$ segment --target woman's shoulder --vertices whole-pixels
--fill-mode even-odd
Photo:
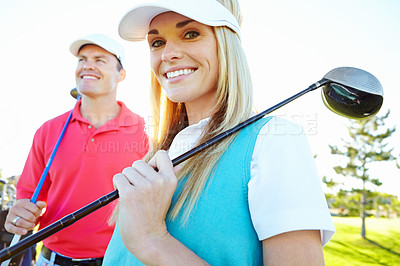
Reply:
[[[291,120],[274,116],[267,123],[266,122],[258,133],[253,153],[253,158],[265,157],[267,155],[267,157],[286,154],[297,154],[303,156],[306,154],[311,154],[311,152],[307,136],[301,124]]]
[[[268,122],[264,124],[259,133],[259,135],[271,135],[269,136],[278,135],[296,135],[305,133],[301,125],[295,121],[276,116],[271,116],[273,117],[267,117],[269,118]]]

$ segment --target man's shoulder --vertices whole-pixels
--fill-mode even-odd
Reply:
[[[43,123],[39,130],[46,130],[51,129],[55,127],[60,127],[60,125],[63,126],[69,115],[70,111],[69,111],[62,114],[50,119]]]
[[[131,117],[135,119],[136,121],[140,121],[144,122],[144,118],[140,115],[136,113],[127,107],[123,102],[119,101],[118,102],[121,106],[121,110],[120,115],[119,113],[120,118]]]

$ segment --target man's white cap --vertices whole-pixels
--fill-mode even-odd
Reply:
[[[70,46],[70,50],[73,55],[78,56],[79,50],[80,50],[82,46],[89,44],[93,44],[98,46],[109,52],[115,56],[120,62],[123,68],[125,65],[125,51],[123,46],[119,43],[113,39],[103,34],[93,34],[78,39],[73,42]]]
[[[165,12],[172,11],[209,26],[226,26],[235,32],[240,38],[240,27],[238,22],[231,12],[216,0],[150,0],[146,1],[143,1],[135,6],[126,13],[120,22],[119,27],[119,35],[124,39],[130,41],[140,41],[145,40],[148,32],[150,23],[155,16]]]

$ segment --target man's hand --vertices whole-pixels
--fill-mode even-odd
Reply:
[[[35,203],[31,203],[29,199],[19,199],[16,203],[10,210],[7,216],[5,224],[5,229],[9,232],[15,234],[21,235],[25,235],[28,231],[33,229],[36,226],[44,208],[46,207],[46,203],[42,201],[37,201],[35,205]]]

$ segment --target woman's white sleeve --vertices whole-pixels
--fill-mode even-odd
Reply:
[[[249,206],[253,224],[260,240],[265,239],[284,232],[300,230],[320,230],[322,244],[325,245],[331,238],[335,231],[334,225],[330,215],[312,154],[306,137],[301,126],[285,119],[273,117],[260,131],[256,141],[251,164],[251,179],[248,185],[249,192]]]

